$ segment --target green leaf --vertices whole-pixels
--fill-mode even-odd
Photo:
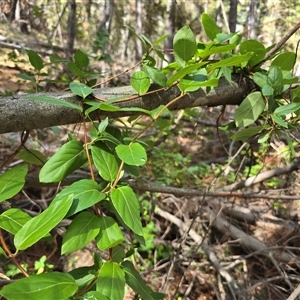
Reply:
[[[100,103],[99,105],[99,109],[103,111],[108,111],[113,112],[122,110],[120,109],[122,108],[112,105],[113,104],[104,103]]]
[[[39,175],[40,182],[48,183],[49,182],[58,182],[62,180],[70,174],[80,167],[87,161],[86,154],[83,148],[83,145],[81,141],[72,140],[62,146],[46,163],[42,168]]]
[[[93,214],[89,212],[82,212],[77,215],[67,229],[67,230],[63,237],[62,245],[61,254],[67,254],[78,250],[84,247],[94,239],[98,234],[100,230],[100,222],[98,217]]]
[[[26,213],[19,209],[15,208],[12,208],[5,211],[5,212],[0,215],[0,228],[1,228],[14,235],[21,229],[23,225],[31,219],[31,217]]]
[[[17,194],[23,187],[25,183],[25,177],[28,171],[28,166],[26,165],[20,165],[12,168],[6,171],[4,174],[0,175],[0,202],[9,199]]]
[[[182,92],[193,92],[197,90],[201,87],[209,86],[210,87],[214,87],[218,86],[218,78],[214,78],[206,81],[197,81],[197,75],[193,76],[190,76],[183,79],[182,79],[178,85],[178,86]]]
[[[274,95],[274,89],[268,84],[267,84],[263,86],[262,90],[262,94],[265,96],[270,96]]]
[[[74,81],[69,84],[69,86],[71,90],[74,94],[79,96],[83,98],[84,100],[88,95],[92,94],[93,90],[91,88],[84,84],[77,82]]]
[[[268,82],[268,76],[265,74],[261,72],[255,72],[254,77],[253,75],[253,80],[259,87],[263,88]]]
[[[197,49],[196,40],[194,35],[192,31],[188,26],[184,26],[175,34],[173,42],[174,56],[176,61],[180,66],[184,67],[187,61],[189,61],[195,53]]]
[[[45,156],[39,151],[38,150],[30,149],[26,148],[28,149],[22,149],[18,152],[17,157],[21,159],[25,162],[29,164],[43,165],[46,161],[47,160]]]
[[[89,291],[89,292],[85,294],[83,299],[86,300],[108,300],[108,298],[101,293],[97,291]]]
[[[289,104],[283,105],[275,109],[274,114],[278,115],[279,116],[285,116],[289,114],[291,114],[295,112],[299,109],[300,109],[300,103],[291,103]]]
[[[69,70],[70,71],[75,75],[80,78],[84,78],[85,76],[85,75],[78,67],[74,62],[68,62],[67,65],[67,67]]]
[[[48,208],[44,210],[41,214],[31,219],[19,230],[15,236],[14,241],[15,246],[18,250],[22,250],[26,249],[31,246],[42,238],[54,228],[65,216],[69,209],[71,205],[74,197],[70,195],[64,198],[58,199],[55,198],[51,203]]]
[[[115,180],[118,173],[118,169],[119,167],[116,158],[110,153],[96,146],[92,146],[91,148],[91,152],[94,163],[98,171],[100,176],[105,180],[109,182],[111,182]]]
[[[153,46],[157,46],[158,45],[168,38],[169,35],[165,34],[167,35],[164,35],[156,40],[156,41],[153,42]]]
[[[111,195],[111,199],[114,206],[117,212],[122,220],[132,231],[138,235],[142,236],[143,232],[142,227],[140,215],[140,207],[139,202],[136,196],[131,187],[127,186],[122,186],[112,191]]]
[[[147,161],[147,155],[144,147],[140,144],[136,142],[128,145],[118,145],[115,149],[117,154],[119,158],[127,164],[129,165],[140,166],[144,165]]]
[[[33,275],[29,277],[19,279],[16,281],[6,286],[4,286],[0,292],[1,295],[7,299],[12,300],[28,299],[33,300],[38,300],[69,299],[77,290],[77,286],[72,276],[66,273],[54,272],[37,275]]]
[[[36,96],[31,95],[23,97],[27,100],[32,100],[36,101],[45,102],[49,104],[62,106],[70,108],[76,109],[80,112],[84,111],[83,110],[81,106],[73,103],[58,99],[52,97],[40,96]]]
[[[271,66],[275,66],[281,69],[281,70],[285,70],[289,71],[292,70],[296,61],[296,54],[293,52],[286,52],[281,54],[280,54],[272,61]]]
[[[38,53],[36,53],[36,52],[32,50],[28,50],[27,53],[27,54],[29,58],[29,60],[31,64],[36,70],[40,71],[43,67],[44,65],[42,60]]]
[[[234,66],[239,66],[243,63],[247,62],[252,57],[253,53],[248,53],[244,55],[236,55],[232,57],[225,59],[223,59],[216,63],[210,64],[207,68],[207,70],[208,72],[217,68],[223,67]]]
[[[88,66],[89,64],[89,59],[87,55],[83,52],[81,50],[77,50],[74,55],[74,59],[76,64],[79,68],[83,68]]]
[[[141,71],[136,71],[132,76],[130,83],[131,85],[134,89],[140,95],[145,94],[148,90],[150,86],[150,79],[145,72]]]
[[[268,77],[268,83],[272,85],[274,87],[280,85],[283,79],[283,75],[281,70],[277,67],[275,66],[273,66],[269,68]]]
[[[15,75],[19,78],[21,78],[21,79],[30,81],[34,83],[36,82],[36,80],[34,76],[31,76],[27,74],[20,73],[20,74]]]
[[[202,24],[205,32],[208,38],[213,41],[220,32],[221,32],[219,28],[216,24],[215,22],[208,14],[204,13],[203,13],[201,17]]]
[[[263,111],[266,105],[263,97],[261,93],[262,92],[253,92],[246,97],[237,109],[235,113],[234,119],[237,127],[245,127],[255,122]]]
[[[279,125],[285,128],[288,128],[288,124],[279,116],[275,114],[272,114],[271,116],[274,122]]]
[[[202,63],[198,63],[185,67],[177,72],[174,73],[167,81],[166,85],[169,86],[171,85],[178,80],[181,79],[187,75],[192,73],[193,71],[197,70],[206,63],[200,62]]]
[[[104,216],[105,217],[100,217],[100,232],[96,239],[97,244],[98,248],[102,251],[112,248],[121,243],[124,241],[124,237],[121,230],[119,226],[113,218]]]
[[[62,198],[71,195],[73,196],[73,202],[66,216],[68,217],[77,213],[87,208],[91,207],[95,204],[103,200],[106,196],[105,194],[99,191],[99,187],[98,183],[92,180],[86,179],[81,180],[77,181],[63,189],[61,192],[56,195],[56,198]]]
[[[149,67],[151,66],[144,65],[143,68],[144,72],[149,76],[152,81],[158,84],[163,87],[167,86],[166,85],[167,79],[165,75],[155,68]]]
[[[96,290],[100,292],[106,296],[110,299],[117,300],[123,300],[125,291],[125,277],[124,272],[116,262],[106,261],[102,266],[100,270],[98,278],[96,284]]]
[[[259,42],[255,40],[246,40],[248,41],[244,41],[240,46],[240,52],[241,54],[245,54],[252,51],[253,55],[247,64],[251,67],[257,64],[263,60],[266,54],[266,50],[264,46]]]
[[[235,44],[229,44],[227,45],[214,45],[213,47],[206,49],[202,50],[200,49],[196,52],[195,57],[206,58],[207,58],[212,55],[221,53],[225,53],[230,51],[236,48],[237,45]]]
[[[143,299],[151,300],[155,300],[155,298],[153,298],[151,294],[152,290],[146,285],[139,272],[135,269],[133,265],[130,261],[127,260],[122,263],[121,267],[125,273],[125,275],[126,283]]]
[[[259,126],[251,127],[244,129],[241,130],[237,132],[233,135],[231,137],[232,140],[240,140],[244,142],[248,140],[250,138],[260,133],[265,129],[268,127],[264,125],[263,126]]]

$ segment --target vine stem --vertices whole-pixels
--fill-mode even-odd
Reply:
[[[22,273],[25,277],[29,277],[29,275],[26,271],[20,264],[15,257],[11,252],[8,247],[3,236],[2,231],[0,228],[0,241],[3,248],[8,255],[11,260]]]

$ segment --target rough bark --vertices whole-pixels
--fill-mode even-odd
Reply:
[[[60,125],[82,122],[82,116],[77,110],[73,109],[37,101],[25,100],[26,95],[22,95],[5,97],[0,100],[0,133],[13,132]],[[219,86],[208,93],[203,89],[187,94],[182,98],[170,106],[169,109],[176,110],[191,107],[203,106],[238,105],[254,88],[253,82],[246,78],[237,75],[233,77],[233,81],[231,85],[223,78],[220,79]],[[161,105],[165,105],[181,94],[177,87],[173,87],[169,89],[157,92],[131,100],[115,103],[120,107],[138,107],[150,110],[154,109]],[[131,86],[97,89],[94,90],[94,95],[103,99],[109,99],[121,96],[131,96],[136,94]],[[42,95],[56,98],[73,103],[79,103],[79,98],[75,96],[70,92],[60,92],[56,93],[40,93],[34,95]],[[98,110],[90,116],[94,119],[107,116],[112,118],[134,114],[127,112],[118,112],[112,113]]]

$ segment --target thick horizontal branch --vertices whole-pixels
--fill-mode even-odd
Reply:
[[[37,101],[31,101],[24,99],[25,95],[12,96],[0,98],[0,133],[13,132],[76,123],[82,122],[82,117],[78,111],[74,109]],[[219,80],[219,86],[208,93],[203,89],[187,94],[168,108],[173,110],[201,106],[215,106],[231,104],[237,105],[255,88],[252,81],[239,75],[234,75],[231,86],[223,77]],[[165,105],[181,94],[177,87],[173,87],[169,89],[157,92],[131,100],[116,103],[120,107],[137,107],[149,110],[154,109],[161,105]],[[97,89],[94,90],[94,95],[103,99],[109,99],[119,97],[137,95],[131,86],[124,87],[120,87]],[[49,97],[54,97],[72,103],[79,103],[79,99],[70,92],[61,92],[55,93],[40,93],[34,95],[43,95]],[[96,111],[92,116],[94,119],[107,116],[112,118],[134,114],[131,112],[116,112],[112,113],[103,111]]]

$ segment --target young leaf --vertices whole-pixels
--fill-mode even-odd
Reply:
[[[196,52],[195,57],[206,58],[214,54],[223,53],[223,52],[225,53],[230,51],[234,49],[238,45],[234,44],[229,44],[225,45],[216,45],[207,49],[201,50],[201,49]]]
[[[263,111],[265,107],[265,102],[261,92],[253,92],[246,97],[237,109],[235,113],[234,119],[237,127],[245,127],[251,124],[257,120],[257,119]]]
[[[86,293],[83,299],[90,300],[110,300],[100,292],[96,291],[90,291]]]
[[[157,46],[158,45],[168,38],[168,37],[167,33],[166,35],[164,35],[156,40],[156,41],[153,42],[153,46]]]
[[[262,44],[255,40],[246,40],[248,41],[244,41],[240,46],[240,52],[241,54],[245,54],[252,51],[253,55],[247,64],[251,67],[257,64],[263,60],[266,54],[266,50],[264,46]]]
[[[123,270],[125,274],[126,283],[138,294],[139,294],[142,299],[153,300],[155,300],[151,294],[151,288],[146,285],[139,272],[135,269],[133,265],[130,261],[127,260],[122,263],[121,267]]]
[[[12,208],[5,211],[5,212],[0,215],[0,228],[1,228],[14,235],[21,229],[23,225],[31,219],[31,217],[26,213],[19,209],[15,208]]]
[[[67,65],[67,67],[72,73],[80,78],[84,78],[85,75],[84,74],[78,67],[74,62],[68,62]]]
[[[74,94],[79,96],[83,98],[84,100],[88,95],[92,94],[93,90],[89,87],[84,84],[77,82],[71,82],[69,85],[69,86],[71,90]]]
[[[25,183],[25,177],[28,171],[28,166],[26,165],[21,165],[13,167],[9,170],[7,170],[4,174],[0,175],[0,202],[9,199],[17,194],[23,187]]]
[[[165,75],[158,70],[149,66],[145,65],[143,67],[144,72],[149,76],[152,81],[158,84],[163,87],[167,86],[166,85],[167,79]]]
[[[67,254],[78,250],[84,247],[96,237],[99,232],[100,228],[100,222],[98,217],[93,214],[89,212],[82,212],[76,216],[68,228],[66,232],[63,237],[62,245],[61,254]]]
[[[38,275],[33,275],[29,277],[19,279],[16,281],[6,286],[4,286],[0,292],[1,295],[7,299],[12,300],[28,299],[33,300],[38,300],[69,299],[73,295],[74,295],[78,288],[73,277],[66,273],[54,272],[49,273],[45,273]]]
[[[111,182],[115,180],[118,172],[118,166],[119,168],[116,158],[112,154],[96,146],[92,146],[91,149],[92,158],[93,158],[95,165],[98,171],[100,176],[105,180],[109,182]]]
[[[45,102],[49,104],[57,105],[66,107],[76,109],[80,112],[84,111],[83,110],[81,106],[77,104],[54,98],[45,96],[38,96],[31,95],[23,97],[28,100],[32,100],[36,101]]]
[[[223,59],[218,62],[210,64],[207,68],[207,70],[208,72],[217,68],[224,67],[235,66],[239,66],[243,63],[247,62],[252,57],[253,53],[248,53],[244,55],[236,55],[232,57],[225,59]]]
[[[289,71],[293,68],[296,61],[296,54],[293,52],[287,52],[280,54],[272,61],[271,66],[276,66],[282,70],[286,70]]]
[[[39,177],[40,181],[45,183],[52,182],[58,182],[62,180],[67,176],[83,165],[87,161],[86,154],[83,148],[83,145],[81,141],[72,140],[62,146],[46,163],[42,168],[40,172]]]
[[[124,241],[124,237],[119,226],[113,218],[104,216],[105,217],[100,217],[100,232],[96,239],[97,244],[98,248],[102,251],[112,248],[121,243]]]
[[[28,50],[27,53],[27,54],[29,58],[29,60],[31,64],[36,70],[40,71],[43,67],[44,65],[42,60],[38,53],[36,53],[36,52],[32,50]]]
[[[288,128],[288,124],[279,116],[275,114],[272,114],[271,116],[273,121],[280,126],[285,127],[283,128]]]
[[[25,162],[29,164],[43,165],[46,161],[47,160],[46,158],[40,151],[32,149],[22,149],[18,152],[17,157],[21,159]]]
[[[264,126],[259,126],[251,127],[241,130],[237,132],[233,135],[231,137],[232,140],[240,140],[244,142],[248,140],[250,138],[260,133],[265,129],[267,129],[267,126],[263,125]]]
[[[74,59],[76,64],[79,68],[83,68],[88,66],[89,64],[89,59],[87,55],[83,52],[81,50],[77,50],[74,55]]]
[[[86,179],[81,180],[77,181],[63,189],[60,193],[56,195],[56,198],[60,198],[65,197],[69,195],[73,195],[73,202],[66,216],[67,217],[71,216],[85,209],[90,207],[99,202],[103,200],[106,196],[105,194],[99,191],[98,183],[92,180]]]
[[[145,164],[147,160],[147,156],[146,152],[144,148],[141,144],[137,143],[131,143],[133,144],[125,145],[118,145],[116,148],[116,152],[119,158],[127,164],[137,166],[141,166]]]
[[[215,22],[208,14],[204,13],[203,13],[201,17],[202,24],[205,32],[208,38],[213,41],[220,32],[221,32],[219,28],[216,24]]]
[[[145,72],[141,71],[136,71],[132,76],[131,80],[130,81],[131,86],[136,90],[139,95],[145,94],[148,90],[150,86],[150,79]]]
[[[178,64],[183,67],[185,66],[187,61],[189,61],[195,53],[197,49],[196,40],[194,35],[192,31],[188,26],[184,26],[175,34],[173,42],[174,54],[175,59]]]
[[[265,74],[261,72],[255,72],[254,77],[253,75],[253,80],[259,87],[263,88],[268,82],[268,76]]]
[[[48,233],[64,218],[70,207],[72,203],[73,199],[73,194],[61,199],[54,199],[51,203],[48,208],[44,210],[41,214],[29,220],[17,233],[14,238],[14,242],[15,246],[18,250],[22,250],[26,249],[31,246],[42,238]]]
[[[106,296],[110,299],[117,300],[123,300],[125,291],[125,277],[124,272],[116,262],[106,261],[102,266],[100,270],[96,284],[96,290],[100,292]]]
[[[137,198],[131,187],[127,186],[122,186],[112,191],[111,195],[111,199],[114,206],[117,212],[122,220],[132,231],[138,235],[142,236],[143,234],[141,221],[140,216],[140,206]]]

